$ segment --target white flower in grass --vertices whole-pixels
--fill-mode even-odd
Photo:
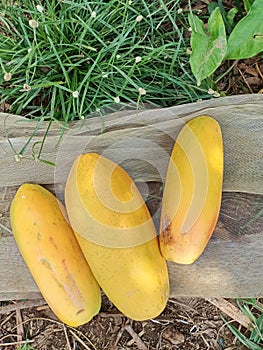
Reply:
[[[207,92],[209,94],[214,96],[212,97],[220,97],[220,93],[210,88],[209,88]]]
[[[8,72],[5,72],[4,76],[4,80],[6,81],[10,81],[12,77],[12,73]]]
[[[119,55],[118,53],[116,56],[117,59],[120,59],[121,57],[120,53]]]
[[[24,84],[23,87],[24,88],[20,91],[30,91],[31,90],[31,86],[27,85],[29,84]]]
[[[132,4],[132,0],[129,0],[128,4],[129,3],[130,6]]]
[[[138,15],[136,18],[137,23],[138,22],[141,22],[143,18],[143,16],[142,15]]]
[[[38,28],[39,24],[36,20],[32,19],[33,20],[29,20],[29,26],[35,29],[36,28]]]
[[[92,11],[91,16],[91,18],[95,19],[97,15],[95,11]]]
[[[107,74],[109,73],[103,72],[102,73],[102,78],[108,78],[109,75]]]
[[[29,54],[32,50],[32,48],[28,48],[28,52]]]
[[[37,5],[36,8],[38,12],[42,13],[44,9],[41,5]]]
[[[181,9],[180,7],[177,11],[178,14],[181,14],[183,11],[182,7]]]
[[[140,87],[138,90],[139,94],[142,95],[146,95],[146,90],[145,89]]]
[[[119,102],[120,104],[120,100],[119,96],[117,96],[114,98],[114,102],[118,104]]]
[[[79,94],[79,92],[77,91],[73,91],[72,94],[73,98],[78,98]]]
[[[141,62],[142,58],[140,56],[136,56],[135,59],[136,64],[137,63]]]

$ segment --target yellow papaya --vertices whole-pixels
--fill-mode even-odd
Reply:
[[[88,153],[80,156],[74,161],[66,183],[65,192],[65,201],[69,219],[80,245],[96,279],[107,296],[120,311],[129,318],[136,320],[144,320],[158,316],[166,306],[169,294],[169,284],[168,273],[165,259],[161,256],[156,229],[147,207],[138,189],[124,169],[106,157],[93,153]]]
[[[170,159],[168,166],[163,195],[159,238],[162,255],[168,260],[182,264],[191,264],[202,254],[213,232],[217,222],[220,210],[223,178],[223,144],[221,130],[217,121],[211,117],[207,116],[198,116],[189,121],[181,130],[176,140]]]
[[[61,321],[71,326],[79,326],[89,321],[92,317],[98,313],[101,305],[100,287],[95,279],[75,237],[74,233],[67,220],[64,206],[57,199],[53,194],[40,185],[32,184],[23,184],[18,190],[11,204],[10,213],[11,225],[15,239],[22,256],[43,296],[54,313]]]

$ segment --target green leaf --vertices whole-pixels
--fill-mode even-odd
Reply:
[[[191,44],[192,52],[190,58],[191,69],[197,81],[197,85],[200,86],[202,80],[210,76],[218,67],[221,63],[226,53],[227,45],[224,22],[218,6],[210,15],[208,22],[207,32],[205,31],[203,22],[195,15],[189,13],[189,22],[192,30],[191,39]]]
[[[231,26],[229,27],[233,27],[234,23],[234,19],[237,13],[238,13],[238,9],[237,7],[233,7],[233,8],[229,10],[226,16],[228,24]]]
[[[243,59],[252,57],[259,53],[263,51],[263,15],[262,17],[263,9],[263,0],[255,0],[250,9],[248,13],[244,18],[240,20],[233,30],[228,40],[228,46],[227,53],[224,59]]]
[[[217,6],[218,8],[218,3],[216,2],[209,2],[207,6],[209,14],[211,14],[216,8]]]
[[[253,0],[244,0],[244,5],[246,13],[247,11],[248,13],[250,9],[253,2]]]

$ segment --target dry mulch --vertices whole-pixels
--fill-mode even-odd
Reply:
[[[193,298],[170,299],[164,311],[159,317],[142,322],[133,321],[123,316],[111,303],[104,294],[100,313],[85,325],[75,328],[67,327],[59,321],[42,299],[38,300],[9,303],[4,302],[0,303],[0,350],[15,350],[26,341],[36,350],[75,350],[79,349],[116,350],[128,349],[151,350],[155,349],[170,350],[174,349],[187,350],[226,350],[243,349],[235,343],[234,337],[230,332],[222,319],[222,315],[237,326],[242,327],[240,323],[246,324],[247,320],[240,315],[233,301],[208,300]],[[212,304],[213,301],[218,302],[223,312]],[[231,314],[231,318],[224,313]],[[229,306],[232,311],[229,312]]]

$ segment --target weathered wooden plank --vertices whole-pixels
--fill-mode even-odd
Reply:
[[[222,203],[219,222],[213,235],[204,253],[197,262],[189,266],[182,266],[168,262],[171,287],[171,296],[206,297],[228,297],[226,298],[261,296],[263,292],[263,248],[262,241],[263,221],[262,208],[263,196],[238,193],[224,193]],[[9,207],[16,188],[7,188],[2,205],[2,216],[5,220],[1,227],[2,237],[0,241],[0,300],[32,298],[39,298],[38,289],[22,259],[11,233],[9,218]],[[158,227],[159,212],[161,195],[159,189],[155,186],[157,196],[153,202],[152,197],[148,200],[151,211],[155,218],[156,226]],[[154,192],[151,188],[150,191],[152,196]]]
[[[245,243],[247,254],[239,254],[244,248],[244,243],[223,241],[215,239],[211,240],[207,248],[201,258],[195,263],[187,267],[168,262],[171,288],[171,296],[177,297],[181,296],[194,297],[222,297],[226,298],[247,297],[255,297],[262,296],[263,291],[262,252],[258,248],[262,243],[262,234],[258,234]],[[38,289],[33,280],[23,261],[12,237],[2,238],[0,246],[0,257],[1,261],[0,276],[1,283],[0,292],[0,300],[34,299],[39,297]]]
[[[16,162],[10,141],[18,153],[28,140],[30,134],[34,128],[32,122],[20,120],[17,123],[15,117],[0,115],[0,168],[2,172],[0,179],[0,187],[17,185],[27,181],[50,184],[55,182],[64,183],[70,167],[75,157],[81,152],[92,151],[103,153],[117,162],[125,162],[124,167],[135,180],[148,181],[157,181],[164,180],[170,153],[175,139],[183,124],[194,116],[202,114],[209,114],[219,121],[223,132],[225,156],[224,191],[239,191],[253,193],[263,193],[263,118],[262,114],[263,100],[262,95],[248,95],[207,101],[164,109],[149,110],[131,113],[131,111],[126,115],[115,113],[104,118],[103,123],[101,118],[96,118],[75,124],[67,131],[59,144],[61,130],[56,124],[46,139],[41,156],[45,159],[57,163],[56,168],[48,167],[40,162],[32,161],[32,146],[36,154],[41,145],[35,143],[41,142],[47,124],[40,128],[27,147],[20,162]],[[30,133],[26,130],[30,124]]]

